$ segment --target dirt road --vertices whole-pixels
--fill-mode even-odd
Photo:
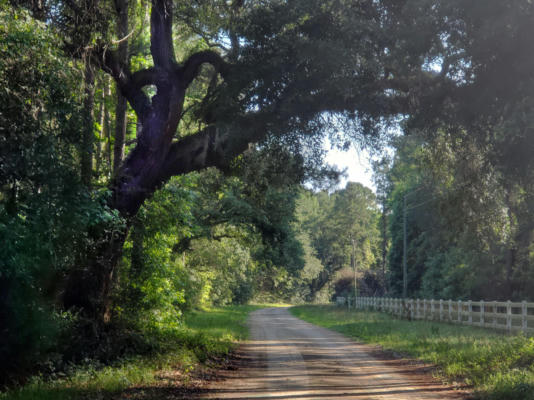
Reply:
[[[225,372],[220,380],[213,382],[199,398],[204,399],[334,399],[379,399],[383,400],[422,399],[460,399],[465,397],[460,393],[453,391],[432,379],[430,375],[421,371],[424,367],[408,364],[402,361],[373,356],[376,351],[372,347],[356,343],[337,333],[302,321],[290,315],[286,308],[267,308],[252,313],[249,321],[251,332],[251,340],[241,348],[239,355],[241,359],[238,370]]]

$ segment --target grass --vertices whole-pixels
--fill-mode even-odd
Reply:
[[[439,369],[439,374],[441,378],[450,382],[461,381],[473,386],[476,396],[481,399],[502,400],[534,400],[534,339],[521,336],[509,336],[478,328],[425,321],[409,321],[397,319],[384,313],[348,311],[334,306],[298,306],[290,309],[295,316],[307,321],[339,332],[348,336],[368,343],[380,345],[384,350],[389,350],[436,365]]]
[[[206,311],[192,312],[186,315],[183,329],[166,332],[152,332],[161,345],[159,352],[145,356],[131,357],[109,366],[99,365],[89,361],[84,365],[73,367],[73,373],[49,381],[37,376],[23,387],[0,394],[0,400],[51,400],[96,399],[112,398],[113,395],[132,387],[148,386],[156,384],[159,376],[163,372],[172,370],[179,371],[180,376],[187,377],[188,373],[207,360],[225,356],[235,347],[237,342],[247,339],[248,331],[244,322],[251,311],[262,308],[260,304],[207,309]]]

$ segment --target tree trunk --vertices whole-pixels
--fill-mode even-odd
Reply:
[[[90,238],[95,240],[94,244],[88,251],[85,259],[79,261],[78,266],[70,272],[63,297],[63,301],[65,309],[76,309],[82,311],[85,316],[93,320],[96,327],[95,331],[98,332],[98,327],[105,323],[109,322],[111,314],[111,308],[110,295],[114,272],[122,254],[123,245],[128,232],[128,225],[123,229],[119,230],[105,229],[108,227],[98,227],[98,232],[90,232]]]
[[[516,249],[517,229],[517,223],[515,209],[516,201],[513,187],[508,187],[507,190],[506,200],[507,206],[507,214],[510,226],[510,231],[506,246],[505,265],[505,269],[506,273],[505,278],[506,280],[505,285],[506,299],[512,299],[514,293],[513,277],[516,261],[516,255],[517,247]]]
[[[108,207],[119,212],[126,225],[118,230],[108,226],[96,227],[90,235],[92,245],[85,260],[78,264],[86,267],[76,269],[67,283],[64,299],[65,306],[84,309],[85,313],[101,323],[108,321],[110,316],[111,294],[113,279],[132,220],[146,199],[172,177],[214,166],[224,168],[236,156],[246,150],[251,142],[256,142],[266,134],[264,130],[254,128],[255,114],[250,118],[236,118],[232,120],[233,128],[240,130],[240,135],[230,135],[231,127],[210,126],[198,133],[176,140],[177,127],[182,116],[186,90],[199,73],[202,64],[209,63],[222,74],[228,73],[227,65],[218,54],[212,51],[202,51],[194,54],[181,65],[175,61],[172,36],[172,0],[153,0],[151,12],[151,52],[155,67],[131,73],[127,64],[127,52],[125,35],[120,38],[119,52],[102,49],[97,60],[105,71],[113,77],[118,88],[136,113],[140,127],[136,145],[121,166],[115,170],[110,187],[112,195],[108,202]],[[124,0],[117,0],[116,4],[125,34],[127,30]],[[150,100],[142,89],[146,85],[156,85],[156,93]],[[114,165],[119,160],[116,155]]]
[[[113,165],[113,175],[116,175],[118,170],[120,167],[124,157],[125,144],[125,140],[127,124],[127,102],[124,96],[119,93],[117,96],[117,103],[115,111],[116,112],[115,127],[115,133]]]
[[[87,55],[84,60],[85,64],[84,79],[84,126],[82,135],[81,168],[81,181],[88,187],[90,187],[92,175],[94,136],[94,98],[95,90],[94,86],[95,76],[93,67],[90,61],[90,57]]]
[[[132,243],[131,256],[130,277],[134,279],[138,278],[144,268],[144,241],[145,229],[142,218],[141,219],[139,214],[133,220],[132,224],[131,237]]]
[[[104,127],[105,121],[105,114],[104,110],[105,106],[105,92],[102,84],[102,94],[98,110],[98,119],[100,127],[100,131],[98,133],[98,140],[96,144],[95,165],[95,176],[99,177],[101,172],[102,166],[102,161],[103,155],[102,148],[102,144],[105,137],[105,131]]]
[[[380,221],[381,219],[381,234],[382,238],[381,242],[382,258],[381,262],[382,266],[382,285],[386,294],[388,291],[388,287],[386,278],[387,256],[388,239],[387,235],[388,231],[387,226],[387,210],[385,206],[383,206]]]
[[[115,137],[114,148],[113,171],[113,176],[115,176],[123,160],[124,156],[126,129],[127,131],[127,98],[117,89],[116,119],[115,122]],[[128,65],[128,42],[127,38],[128,32],[128,4],[127,0],[116,0],[115,5],[118,18],[117,31],[120,43],[119,42],[118,55],[118,62],[124,65]]]
[[[106,141],[106,159],[108,167],[108,171],[109,175],[112,175],[112,158],[111,141],[111,137],[110,118],[108,104],[104,104],[104,111],[102,130],[103,137]],[[103,90],[104,94],[104,103],[106,99],[110,98],[111,96],[110,86],[107,77],[104,80],[104,86]]]

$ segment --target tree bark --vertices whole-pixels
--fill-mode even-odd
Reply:
[[[111,138],[111,134],[110,119],[109,108],[106,103],[104,105],[104,112],[102,129],[102,133],[103,137],[106,141],[106,158],[108,169],[109,176],[111,175],[113,170],[112,167],[112,161]],[[104,103],[106,99],[110,98],[111,96],[110,86],[107,77],[104,80],[103,97]]]
[[[93,66],[90,61],[90,57],[87,55],[84,61],[85,65],[84,78],[84,124],[82,141],[81,162],[81,181],[88,187],[90,187],[92,175],[94,144],[94,105],[95,83],[95,76]]]
[[[115,176],[124,158],[125,141],[127,126],[127,98],[119,91],[117,91],[117,95],[115,127],[114,157],[113,160],[113,176]],[[115,6],[118,18],[117,31],[120,43],[118,49],[118,59],[119,63],[126,65],[128,64],[128,41],[127,37],[128,33],[128,0],[115,0]]]
[[[506,286],[505,291],[508,299],[513,298],[514,291],[513,278],[513,274],[515,269],[516,259],[516,252],[517,226],[514,208],[514,200],[513,188],[507,188],[507,214],[510,226],[510,233],[506,245],[505,266],[506,276],[505,274]]]
[[[99,332],[99,327],[108,322],[111,316],[111,300],[110,295],[114,274],[114,269],[122,255],[123,245],[129,229],[128,225],[123,229],[117,230],[109,229],[99,230],[103,227],[98,227],[98,232],[89,232],[91,238],[95,240],[94,244],[87,252],[85,259],[79,261],[77,266],[69,273],[63,298],[63,304],[66,309],[74,309],[82,311],[85,316],[93,320],[95,327],[95,332]]]
[[[385,293],[388,293],[388,288],[386,276],[387,258],[388,237],[387,236],[388,232],[387,221],[387,208],[383,205],[380,219],[381,223],[381,234],[382,238],[381,242],[382,260],[381,259],[382,267],[382,283]]]
[[[144,268],[144,242],[145,228],[142,220],[138,214],[133,220],[132,224],[131,237],[132,243],[130,269],[130,278],[134,280],[138,279],[142,272]]]
[[[100,129],[98,133],[98,139],[96,144],[95,165],[95,174],[98,178],[100,175],[102,170],[103,152],[103,141],[106,136],[105,127],[105,101],[106,97],[105,88],[105,79],[101,79],[99,82],[102,89],[102,93],[98,109],[98,114],[97,118],[99,123]]]

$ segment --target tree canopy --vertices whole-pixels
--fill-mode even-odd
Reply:
[[[0,357],[27,370],[53,353],[73,361],[94,350],[102,335],[123,324],[141,332],[179,324],[182,313],[199,306],[240,302],[255,298],[307,301],[330,300],[332,294],[365,293],[370,295],[399,294],[402,286],[403,214],[407,216],[408,295],[455,297],[488,296],[510,299],[529,297],[532,276],[533,200],[532,149],[534,58],[529,51],[534,8],[530,1],[400,0],[150,0],[13,0],[0,6],[0,328],[5,341],[0,344]],[[355,182],[344,188],[325,190],[340,174],[323,163],[325,137],[341,149],[353,144],[379,152],[387,146],[394,152],[375,163],[377,194]],[[58,349],[58,338],[66,332],[91,336],[86,348]]]

